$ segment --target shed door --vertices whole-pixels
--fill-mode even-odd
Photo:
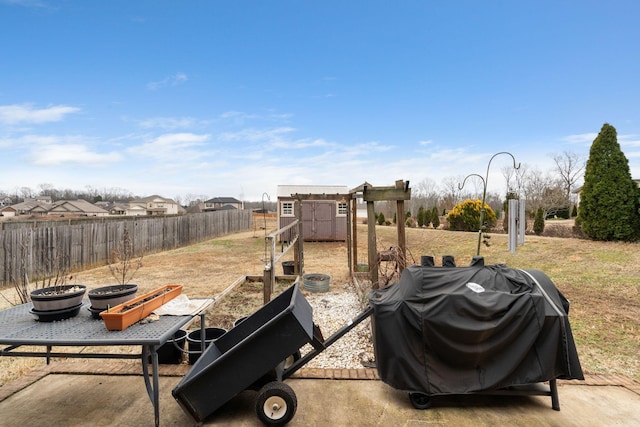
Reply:
[[[303,222],[303,234],[305,240],[335,240],[335,230],[336,204],[332,201],[314,201],[312,202],[303,202],[303,210],[302,214]]]

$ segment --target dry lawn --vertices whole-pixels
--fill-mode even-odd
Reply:
[[[570,319],[583,368],[588,373],[619,374],[640,381],[640,363],[638,357],[640,342],[640,247],[636,244],[597,242],[567,238],[527,236],[525,244],[512,255],[507,249],[507,235],[491,234],[491,247],[480,248],[486,264],[504,263],[512,267],[541,270],[547,274],[571,302]],[[182,283],[188,297],[214,297],[240,277],[247,275],[262,275],[265,255],[264,236],[275,229],[275,221],[269,218],[265,231],[263,219],[259,217],[253,230],[234,234],[176,250],[146,256],[135,280],[142,292],[167,284]],[[444,255],[454,255],[459,266],[468,264],[476,250],[477,234],[415,228],[406,230],[409,263],[419,263],[420,255],[433,255],[437,261]],[[343,285],[349,283],[346,242],[304,242],[305,272],[330,274],[332,278],[332,290],[350,288]],[[252,312],[262,303],[262,282],[246,282],[210,313],[208,323],[214,326],[229,327],[234,319]],[[43,363],[35,359],[17,359],[0,357],[0,385]],[[74,279],[90,288],[112,284],[113,280],[107,266],[77,273]],[[395,226],[377,226],[378,250],[396,244]],[[358,224],[359,262],[366,263],[367,225]],[[292,251],[284,256],[283,260],[293,259]],[[288,282],[278,282],[279,289],[288,286]],[[276,273],[282,274],[282,266],[276,265]],[[11,294],[11,289],[4,289],[3,294]],[[0,306],[8,304],[0,299]]]

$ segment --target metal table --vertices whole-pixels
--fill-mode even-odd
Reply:
[[[46,357],[48,364],[51,357],[130,359],[142,359],[142,371],[148,395],[154,407],[155,425],[159,426],[159,378],[157,349],[173,337],[176,331],[189,323],[196,316],[201,316],[201,327],[204,328],[204,313],[210,305],[205,305],[198,314],[181,316],[160,316],[159,320],[144,324],[137,323],[121,331],[108,331],[101,319],[94,319],[88,309],[90,302],[85,300],[79,314],[73,318],[52,322],[39,322],[29,311],[33,308],[32,303],[24,304],[0,311],[0,345],[9,345],[0,349],[0,356],[39,357]],[[58,346],[70,347],[75,346],[138,346],[142,347],[141,353],[136,354],[60,352],[53,352],[51,347]],[[19,351],[20,346],[46,346],[46,351]],[[149,370],[149,360],[152,368],[151,376]],[[203,340],[206,335],[202,333]]]

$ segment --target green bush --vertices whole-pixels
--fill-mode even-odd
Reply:
[[[480,218],[482,202],[481,200],[471,200],[469,199],[457,204],[449,213],[447,217],[450,230],[463,231],[478,231],[480,227]],[[489,205],[485,203],[485,208],[484,223],[485,229],[490,229],[496,226],[497,220],[495,213]]]
[[[377,221],[378,225],[382,225],[385,224],[385,220],[386,220],[384,215],[381,211],[377,217]]]

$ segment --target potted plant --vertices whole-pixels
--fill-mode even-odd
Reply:
[[[82,300],[86,291],[86,286],[74,284],[70,285],[66,283],[68,278],[71,279],[73,277],[68,275],[68,264],[67,259],[61,252],[56,252],[54,256],[51,251],[47,255],[47,260],[43,271],[38,272],[37,277],[43,277],[35,279],[35,289],[29,292],[29,300],[33,303],[33,308],[29,311],[40,321],[52,321],[61,320],[73,317],[77,315],[82,305]],[[27,289],[29,288],[29,282],[26,273],[25,278]]]
[[[114,247],[111,253],[111,262],[108,269],[119,284],[96,288],[88,291],[88,294],[91,304],[90,310],[95,318],[99,318],[99,313],[111,307],[117,306],[134,298],[138,289],[138,285],[129,283],[142,265],[142,256],[135,258],[133,248],[128,229],[126,226],[123,231],[123,235],[118,245]]]

